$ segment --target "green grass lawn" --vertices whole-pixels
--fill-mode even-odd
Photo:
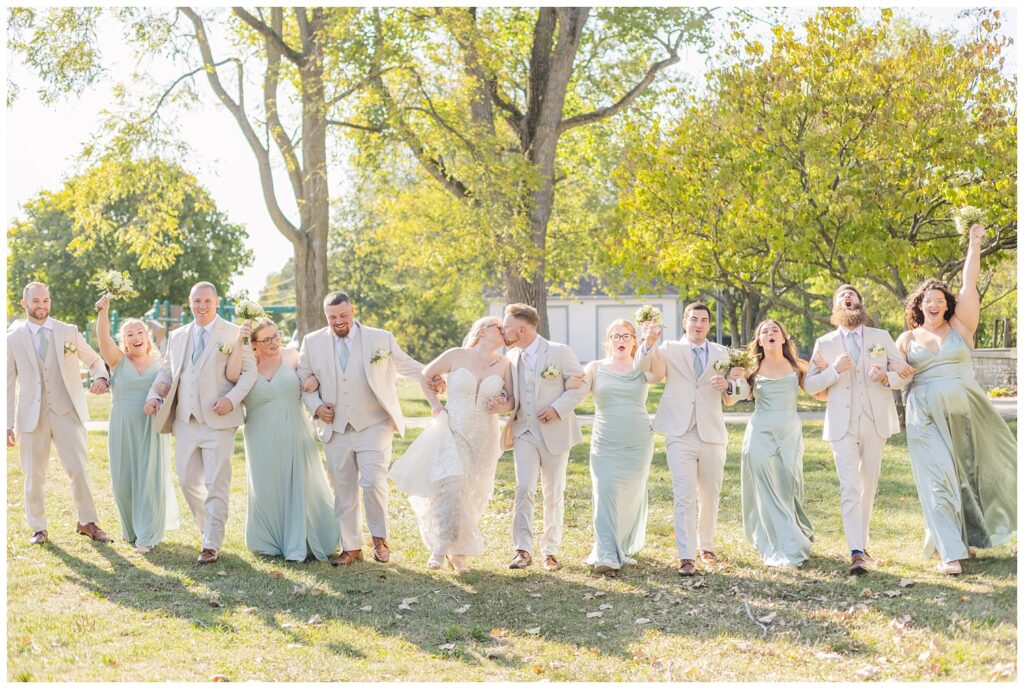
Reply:
[[[519,572],[506,569],[515,472],[508,454],[499,464],[495,495],[482,525],[489,547],[467,576],[429,571],[408,500],[394,492],[391,505],[393,561],[388,565],[366,562],[339,569],[322,562],[290,564],[246,552],[243,536],[246,486],[240,434],[236,448],[228,530],[220,563],[197,568],[198,533],[180,493],[183,526],[146,557],[121,540],[104,547],[74,534],[68,478],[55,459],[50,468],[47,495],[51,542],[43,547],[28,547],[17,451],[8,451],[7,631],[8,679],[40,681],[192,681],[222,675],[231,680],[660,680],[1010,680],[1016,677],[1016,545],[983,552],[959,579],[940,576],[919,554],[923,524],[902,435],[888,443],[874,519],[872,551],[879,570],[864,578],[847,577],[834,467],[818,423],[806,423],[806,507],[816,531],[811,560],[800,570],[767,570],[741,535],[738,468],[742,426],[732,426],[718,535],[723,563],[688,581],[675,575],[671,487],[660,436],[650,478],[650,510],[646,547],[637,564],[612,581],[592,575],[583,561],[591,546],[591,504],[587,444],[575,447],[570,460],[562,572],[550,575],[537,566]],[[103,527],[118,538],[103,433],[90,434],[90,476]],[[395,442],[396,456],[416,433]]]

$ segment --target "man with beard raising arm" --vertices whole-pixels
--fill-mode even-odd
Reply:
[[[804,380],[804,390],[813,395],[827,389],[828,395],[823,438],[831,443],[839,482],[842,522],[851,557],[850,575],[866,575],[870,556],[867,551],[870,516],[879,478],[882,454],[886,439],[900,430],[892,390],[903,388],[913,372],[887,331],[866,326],[868,319],[857,288],[845,283],[834,294],[831,322],[838,328],[815,341],[808,373]]]

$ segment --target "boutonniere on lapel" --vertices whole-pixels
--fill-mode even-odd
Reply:
[[[234,349],[230,345],[225,343],[219,347],[218,351],[226,355],[230,355]]]
[[[885,357],[886,353],[885,347],[881,345],[877,344],[868,349],[868,354],[871,359],[877,359]]]
[[[554,378],[558,377],[562,374],[556,367],[552,366],[548,366],[540,372],[540,377],[545,380]]]
[[[381,349],[374,352],[370,358],[370,364],[376,364],[388,361],[391,357],[391,353],[389,350]]]
[[[74,343],[66,342],[63,346],[63,351],[65,355],[69,354],[73,354],[77,352],[77,347]]]

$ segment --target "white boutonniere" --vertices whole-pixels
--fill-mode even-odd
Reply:
[[[380,349],[373,353],[370,359],[370,364],[377,364],[383,362],[385,362],[391,358],[391,352],[384,349]]]
[[[230,355],[233,350],[230,345],[225,343],[219,347],[218,351],[226,355]]]
[[[65,355],[69,354],[73,354],[77,352],[77,346],[73,343],[68,342],[64,343],[63,350]]]
[[[553,366],[549,366],[540,371],[540,377],[543,379],[551,379],[560,376],[561,372],[557,368]]]
[[[876,344],[868,349],[868,354],[871,359],[878,359],[883,357],[887,354],[884,346]]]

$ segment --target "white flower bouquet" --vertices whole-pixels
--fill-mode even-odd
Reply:
[[[663,326],[663,319],[661,311],[652,305],[644,305],[635,312],[635,321],[638,326],[646,322],[651,322],[655,325],[659,326]]]
[[[244,321],[250,321],[265,316],[265,311],[259,304],[250,300],[243,298],[238,298],[235,303],[235,314]],[[248,345],[250,340],[246,336],[243,340],[243,344]]]
[[[742,368],[748,372],[755,368],[756,364],[754,358],[747,349],[741,348],[729,348],[728,358],[715,361],[713,365],[715,370],[721,374],[726,374],[733,368]]]
[[[954,221],[957,232],[962,236],[966,236],[970,228],[975,224],[985,225],[985,211],[971,206],[963,206],[955,211],[954,216]]]
[[[109,294],[112,299],[129,299],[138,295],[134,289],[132,279],[127,271],[123,271],[110,270],[98,273],[91,282],[97,287],[101,296]]]

